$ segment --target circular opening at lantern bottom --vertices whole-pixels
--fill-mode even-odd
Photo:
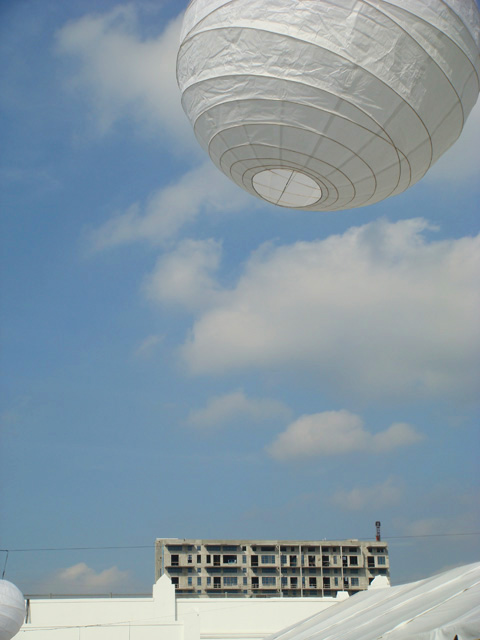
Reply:
[[[274,204],[286,207],[296,208],[300,208],[312,205],[320,200],[322,195],[322,190],[315,180],[303,173],[291,169],[281,168],[263,170],[253,177],[253,187],[260,197]]]

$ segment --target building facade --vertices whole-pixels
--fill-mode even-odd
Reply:
[[[366,589],[377,575],[389,576],[389,561],[387,544],[381,541],[338,540],[332,541],[287,541],[243,540],[204,540],[165,538],[156,540],[155,562],[156,566],[156,579],[165,574],[169,576],[179,596],[205,596],[228,595],[235,597],[270,597],[274,596],[299,597],[335,597],[338,592],[346,592],[350,595]]]

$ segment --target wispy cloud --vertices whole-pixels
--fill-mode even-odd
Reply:
[[[227,425],[238,418],[255,424],[272,420],[284,420],[289,418],[290,412],[287,406],[280,402],[269,398],[248,398],[242,390],[232,392],[211,398],[205,407],[191,411],[186,422],[191,426],[201,429],[215,429]]]
[[[163,336],[155,334],[156,335],[151,335],[145,338],[135,350],[134,355],[138,358],[146,359],[152,356],[155,351],[159,345],[163,340]]]
[[[122,589],[123,585],[127,584],[130,577],[128,571],[121,571],[115,566],[109,568],[98,572],[83,562],[75,565],[65,568],[59,570],[51,576],[43,583],[42,587],[46,592],[61,594],[67,593],[72,594],[104,593]]]
[[[153,271],[146,280],[144,286],[144,291],[147,297],[155,302],[174,303],[190,309],[203,308],[211,303],[212,299],[220,290],[215,278],[221,256],[221,246],[219,242],[212,240],[184,240],[170,253],[164,254],[158,261]]]
[[[389,478],[383,482],[372,486],[359,486],[355,487],[350,490],[337,490],[332,497],[331,502],[342,509],[350,511],[356,511],[382,508],[397,504],[401,499],[404,493],[404,489],[402,485],[393,478]]]
[[[428,224],[420,218],[393,223],[380,220],[316,242],[298,242],[289,246],[265,247],[252,256],[235,286],[212,298],[208,308],[199,312],[181,353],[192,373],[216,373],[253,368],[272,368],[307,372],[321,383],[340,393],[347,391],[361,397],[446,397],[464,399],[475,398],[480,359],[480,293],[477,285],[480,268],[480,236],[440,241],[427,240]]]
[[[180,106],[180,97],[175,75],[176,60],[182,15],[170,22],[157,37],[141,38],[136,8],[131,4],[125,4],[103,14],[93,13],[68,23],[58,31],[56,51],[59,55],[70,58],[75,64],[69,75],[69,86],[88,103],[99,130],[105,132],[121,119],[127,117],[173,138],[177,145],[195,145],[189,124]]]
[[[194,221],[201,212],[205,214],[224,214],[228,212],[241,210],[251,198],[230,181],[209,162],[188,171],[175,182],[159,189],[151,195],[144,206],[139,203],[134,203],[125,211],[115,215],[91,234],[89,243],[92,251],[99,251],[140,241],[155,245],[160,245],[177,234],[184,227]]]
[[[267,451],[271,457],[281,461],[286,460],[325,456],[341,455],[356,452],[364,452],[377,453],[391,451],[399,447],[408,446],[420,441],[423,437],[411,426],[404,423],[394,424],[384,431],[376,434],[371,433],[365,429],[364,422],[360,417],[345,410],[324,412],[310,415],[304,415],[296,420],[268,446]]]

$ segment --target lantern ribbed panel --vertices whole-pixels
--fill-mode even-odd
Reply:
[[[14,584],[2,579],[0,582],[0,640],[9,640],[17,634],[23,624],[25,617],[25,601],[23,596],[19,589]]]
[[[182,104],[200,142],[218,168],[249,193],[279,205],[310,210],[338,210],[372,204],[403,191],[421,179],[432,164],[456,141],[479,94],[480,58],[479,51],[480,15],[474,0],[237,0],[193,0],[186,10],[177,65],[177,76],[182,95]]]

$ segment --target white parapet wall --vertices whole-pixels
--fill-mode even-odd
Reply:
[[[174,588],[168,577],[164,574],[154,586],[151,598],[128,597],[122,598],[60,598],[30,599],[28,609],[28,618],[16,638],[24,640],[144,640],[251,640],[261,639],[284,628],[322,611],[339,602],[339,598],[176,598]]]
[[[209,598],[193,599],[182,598],[177,601],[178,620],[187,622],[197,615],[201,640],[226,640],[231,638],[260,639],[298,622],[310,616],[323,611],[341,600],[333,598]]]

